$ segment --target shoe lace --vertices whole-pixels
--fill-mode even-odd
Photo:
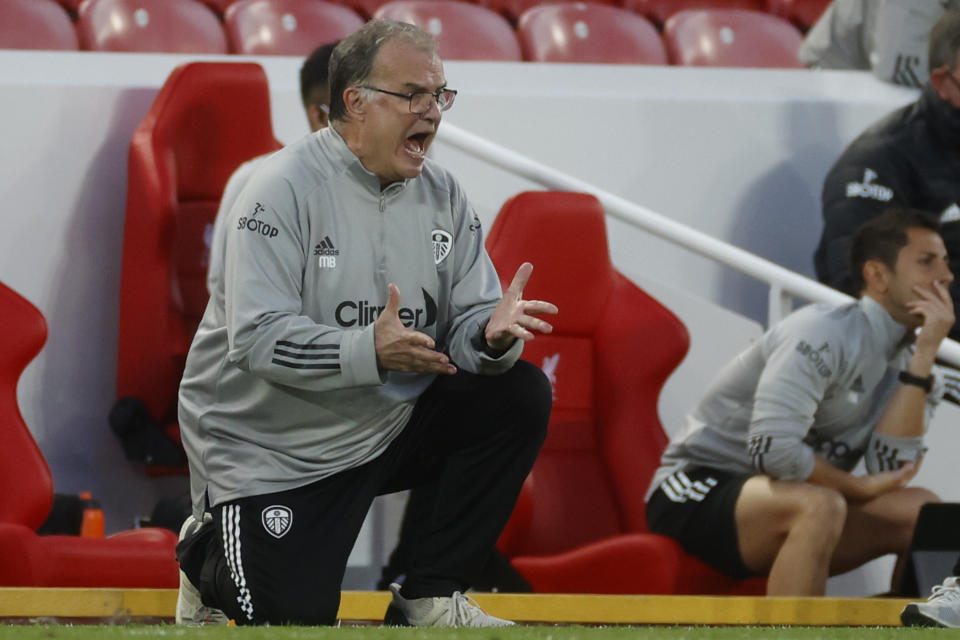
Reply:
[[[960,601],[960,579],[956,578],[949,578],[941,585],[937,585],[932,588],[932,594],[929,600],[952,601],[956,600]]]
[[[450,604],[447,613],[446,624],[450,626],[467,626],[470,621],[483,613],[482,610],[472,599],[458,591],[454,591],[451,597]]]

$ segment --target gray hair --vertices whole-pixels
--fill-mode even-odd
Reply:
[[[930,34],[928,55],[930,71],[942,67],[946,67],[952,70],[955,68],[958,51],[960,51],[960,11],[954,10],[947,10],[935,23]]]
[[[329,117],[331,121],[343,121],[346,117],[346,108],[343,98],[344,91],[350,87],[362,84],[372,73],[375,59],[381,48],[388,41],[398,39],[423,50],[433,52],[437,51],[437,42],[432,35],[411,24],[389,20],[371,20],[359,29],[346,37],[336,46],[330,60],[329,75],[331,96]]]

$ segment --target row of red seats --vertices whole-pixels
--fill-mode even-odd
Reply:
[[[764,11],[788,19],[805,32],[816,21],[832,0],[599,0],[603,3],[623,7],[644,16],[660,28],[672,14],[684,9],[718,8],[735,8]],[[564,0],[472,0],[476,3],[499,12],[515,23],[523,12],[546,1],[568,1]],[[349,6],[368,19],[385,0],[339,0],[343,4]],[[204,3],[222,19],[228,8],[239,0],[197,0]],[[83,0],[56,0],[76,18]]]
[[[372,16],[411,22],[437,35],[442,58],[454,60],[485,60],[739,66],[800,67],[796,53],[802,39],[801,32],[788,20],[769,13],[739,8],[685,9],[666,19],[661,36],[653,22],[630,10],[605,4],[570,2],[533,6],[522,12],[515,28],[501,14],[479,5],[455,0],[394,0],[376,7]],[[0,4],[0,48],[81,49],[85,50],[264,55],[307,55],[316,45],[342,38],[365,21],[354,9],[322,0],[231,0],[221,23],[215,12],[197,0],[84,0],[79,6],[75,25],[57,0],[6,0]],[[717,3],[746,4],[762,0],[710,0]]]

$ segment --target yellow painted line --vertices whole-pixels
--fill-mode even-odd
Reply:
[[[14,618],[47,616],[51,617],[102,618],[127,617],[172,617],[175,609],[177,591],[172,589],[93,589],[71,588],[0,588],[0,617]]]
[[[862,598],[776,598],[754,597],[549,595],[511,594],[475,594],[474,599],[487,611],[500,617],[531,622],[564,622],[630,624],[772,625],[858,626],[900,626],[899,613],[909,600]]]
[[[344,620],[382,620],[384,614],[392,596],[389,592],[375,591],[342,591],[340,607],[338,613],[338,618]]]
[[[878,598],[790,598],[686,596],[503,594],[479,593],[471,596],[488,612],[499,617],[533,623],[755,625],[872,626],[899,626],[899,613],[909,600]],[[176,600],[176,589],[82,589],[0,588],[0,618],[58,617],[71,618],[173,617]],[[344,591],[338,616],[345,620],[380,620],[391,598],[387,592]]]

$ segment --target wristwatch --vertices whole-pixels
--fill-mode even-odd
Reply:
[[[924,377],[915,376],[907,371],[901,371],[899,374],[899,380],[901,383],[915,386],[922,388],[925,392],[929,393],[932,389],[933,386],[934,376],[932,375]]]

